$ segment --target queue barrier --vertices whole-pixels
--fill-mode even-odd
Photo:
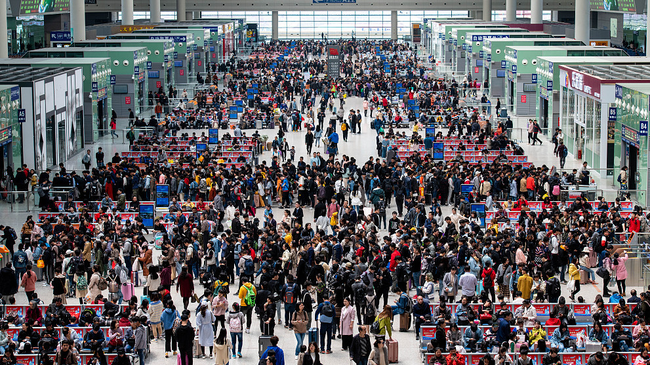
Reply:
[[[536,212],[540,212],[543,210],[543,206],[544,202],[542,201],[527,201],[526,206],[532,211]],[[631,213],[634,209],[635,202],[627,201],[620,202],[622,212],[629,212]],[[599,201],[593,201],[589,203],[594,210],[594,214],[598,212],[597,208],[600,203]],[[609,207],[611,208],[615,202],[607,202]],[[501,205],[508,203],[505,201],[497,201]],[[517,201],[513,201],[514,204]],[[571,207],[570,203],[568,206]]]
[[[36,365],[40,364],[40,354],[15,354],[16,358],[16,363],[20,365]],[[82,353],[77,354],[78,361],[78,365],[82,365],[86,364],[90,361],[93,356],[93,353],[86,353],[82,352]],[[113,360],[117,357],[117,353],[106,353],[107,363],[112,364]],[[52,353],[47,355],[54,361],[56,354]]]
[[[94,309],[98,316],[102,316],[104,305],[100,304],[66,304],[63,305],[71,316],[79,318],[84,309]],[[9,315],[22,317],[24,318],[30,305],[6,305],[2,308],[3,318]],[[36,307],[38,307],[43,318],[45,317],[48,305],[43,304]],[[121,311],[128,307],[128,303],[123,303],[119,305]]]
[[[587,361],[592,353],[578,352],[563,352],[558,354],[563,365],[584,365]],[[484,356],[484,353],[468,353],[466,354],[462,354],[466,359],[466,365],[481,365],[481,360]],[[531,358],[533,364],[542,364],[543,357],[548,353],[529,353],[527,357]],[[637,352],[617,352],[627,359],[629,364],[633,364],[635,359],[640,354]],[[436,354],[432,353],[426,353],[424,357],[425,361],[425,364],[428,364],[430,359]],[[514,362],[521,356],[517,353],[509,353]],[[449,354],[445,353],[443,354],[445,357]]]
[[[454,156],[459,154],[464,157],[477,156],[481,156],[485,155],[483,151],[487,151],[489,155],[500,155],[502,154],[508,156],[514,156],[514,150],[453,150],[445,148],[444,151],[444,155],[447,156],[447,155]]]
[[[569,304],[565,304],[574,314],[577,323],[591,323],[593,322],[591,310],[593,303],[573,303]],[[538,318],[542,323],[548,318],[554,307],[559,304],[545,303],[530,303],[536,310]],[[606,312],[611,316],[613,316],[613,311],[617,303],[605,303]],[[447,305],[450,309],[452,315],[455,315],[457,308],[462,305],[459,303],[455,303]],[[515,313],[516,309],[522,305],[512,303],[507,305],[507,308],[510,312]],[[469,303],[470,307],[476,312],[483,305],[480,303]],[[636,307],[637,303],[627,303],[627,304],[631,311]],[[438,306],[438,303],[429,303],[432,314],[435,307]],[[501,306],[495,303],[494,308],[501,308]]]
[[[62,214],[67,216],[70,215],[77,215],[80,213],[60,212],[42,212],[38,214],[38,222],[41,223],[47,218],[56,218]],[[124,224],[127,221],[135,222],[135,219],[139,216],[140,212],[121,212],[118,214],[114,214],[115,218],[119,217]],[[98,220],[100,216],[99,213],[91,215],[94,221],[90,223],[99,223]]]

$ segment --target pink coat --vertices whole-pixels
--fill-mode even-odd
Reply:
[[[350,329],[350,324],[354,324],[354,321],[356,316],[356,312],[355,307],[351,306],[341,308],[340,322],[339,327],[340,325],[340,331],[342,336],[348,335],[351,336],[353,335],[354,325]]]
[[[625,261],[628,259],[628,255],[626,253],[624,257],[620,257],[617,259],[612,259],[612,264],[614,260],[618,260],[618,265],[613,265],[612,268],[617,280],[624,280],[626,279],[628,275],[627,270],[625,265]]]

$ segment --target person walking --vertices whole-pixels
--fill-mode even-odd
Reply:
[[[563,140],[559,140],[559,143],[557,151],[558,156],[560,160],[560,168],[563,169],[566,162],[566,158],[568,154],[568,148],[564,144]]]
[[[240,359],[242,356],[241,352],[242,348],[243,332],[244,314],[240,311],[240,307],[239,303],[232,303],[232,311],[228,315],[227,320],[229,327],[232,343],[232,358],[236,358],[237,355]],[[237,351],[235,351],[235,345],[237,345]]]
[[[207,300],[203,300],[200,305],[200,310],[196,317],[196,325],[199,331],[199,344],[201,347],[201,357],[204,358],[206,357],[205,352],[205,346],[209,347],[210,352],[209,357],[213,359],[213,348],[214,338],[213,325],[215,321],[214,314],[208,308],[209,304]]]
[[[250,333],[250,329],[252,322],[252,312],[256,302],[257,290],[248,277],[244,276],[241,278],[242,284],[238,293],[238,296],[241,301],[240,304],[241,311],[246,314],[246,333]]]
[[[118,134],[116,132],[117,127],[116,122],[116,121],[113,117],[110,122],[111,133],[111,137],[114,138],[119,138]]]
[[[190,298],[194,294],[194,290],[193,279],[192,275],[189,271],[187,266],[183,266],[180,274],[178,277],[176,286],[176,290],[178,293],[180,288],[180,294],[183,300],[184,311],[185,309],[186,311],[189,304]]]
[[[35,292],[35,283],[37,279],[36,273],[32,269],[32,265],[28,264],[26,267],[26,272],[23,274],[20,285],[24,288],[27,298],[27,302],[30,302]]]
[[[380,330],[379,335],[385,336],[387,333],[390,339],[392,339],[392,327],[391,320],[393,315],[391,306],[386,305],[381,313],[379,313],[375,319],[375,322],[379,322],[379,328]]]
[[[542,145],[542,141],[538,138],[538,133],[542,132],[541,131],[541,129],[537,121],[535,120],[532,125],[533,126],[532,133],[532,144],[534,147],[535,143],[535,142],[539,142],[540,145]]]
[[[369,357],[369,365],[386,365],[389,363],[388,358],[388,349],[385,343],[385,338],[376,338],[372,351]]]
[[[569,283],[570,286],[573,285],[573,289],[571,290],[569,298],[573,301],[575,300],[575,296],[580,290],[580,271],[576,264],[577,260],[571,257],[569,267],[569,280],[573,283]]]
[[[297,310],[293,314],[291,321],[296,339],[297,344],[296,345],[295,353],[296,361],[300,353],[300,349],[304,342],[307,330],[307,325],[309,321],[308,314],[305,310],[305,305],[300,301],[297,305]]]

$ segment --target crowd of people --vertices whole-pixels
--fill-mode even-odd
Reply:
[[[638,365],[648,361],[650,294],[626,290],[628,252],[618,242],[629,232],[648,232],[647,216],[640,206],[625,214],[619,201],[594,208],[583,196],[568,201],[559,193],[567,185],[578,183],[581,171],[561,175],[548,166],[528,168],[500,159],[480,164],[465,162],[460,154],[449,161],[434,160],[430,154],[398,155],[397,143],[426,144],[419,126],[444,127],[435,140],[459,140],[458,151],[485,145],[487,150],[524,152],[508,135],[509,123],[493,121],[489,113],[466,105],[455,80],[434,77],[434,71],[426,69],[412,46],[390,41],[337,41],[343,55],[339,80],[325,77],[325,41],[271,42],[257,46],[250,57],[230,60],[207,78],[217,86],[200,95],[194,115],[220,124],[223,103],[245,95],[255,84],[260,93],[246,103],[247,113],[277,123],[277,133],[266,147],[259,130],[249,136],[256,150],[271,149],[270,163],[245,161],[241,167],[224,165],[215,151],[196,153],[196,141],[206,142],[206,134],[174,137],[182,110],[158,116],[162,128],[156,135],[132,139],[131,151],[152,151],[171,142],[188,142],[184,160],[122,158],[117,154],[109,163],[100,149],[80,176],[62,166],[53,179],[66,179],[75,191],[62,208],[49,197],[50,170],[37,177],[25,167],[15,172],[16,184],[32,184],[39,193],[43,209],[60,213],[36,222],[30,215],[19,232],[8,226],[0,226],[12,258],[0,272],[0,293],[7,304],[14,302],[20,286],[35,309],[40,303],[36,281],[43,279],[55,295],[43,318],[29,311],[15,340],[0,336],[0,350],[16,353],[27,337],[33,349],[40,345],[28,335],[33,327],[78,325],[81,319],[65,315],[59,308],[68,302],[104,305],[103,314],[90,317],[88,339],[60,339],[56,363],[75,364],[77,351],[92,351],[104,365],[103,350],[137,354],[143,365],[146,345],[138,333],[147,328],[154,340],[165,338],[165,356],[177,355],[180,365],[192,364],[192,356],[216,358],[217,365],[242,357],[242,340],[254,324],[270,342],[259,363],[267,365],[285,365],[285,351],[292,352],[299,364],[321,365],[332,352],[332,340],[338,338],[356,365],[387,365],[394,326],[405,332],[413,325],[416,340],[423,325],[436,326],[435,335],[427,345],[433,365],[465,365],[464,352],[495,352],[485,357],[486,365],[512,362],[513,348],[518,350],[517,364],[528,365],[527,353],[548,351],[543,364],[556,364],[560,352],[575,351],[579,345],[566,326],[573,324],[568,302],[592,303],[593,326],[587,340],[600,343],[588,364],[625,364],[615,352],[639,351]],[[169,185],[169,208],[147,228],[140,214],[123,221],[121,217],[156,197],[155,185]],[[337,146],[362,129],[369,141],[375,140],[377,155],[362,161],[340,152]],[[581,298],[581,282],[596,282],[595,274],[602,278],[602,296]],[[305,130],[306,156],[288,146],[287,135]],[[220,136],[221,142],[250,143],[239,127]],[[535,303],[554,303],[549,320],[541,323],[535,310]],[[279,344],[278,325],[295,334],[296,345]],[[122,284],[143,284],[146,297],[140,300]],[[469,207],[480,201],[493,216],[489,221]],[[362,99],[363,111],[345,106],[352,96]],[[181,294],[183,310],[172,298],[173,287]],[[613,313],[606,313],[605,302],[618,302]],[[329,147],[322,153],[311,148],[323,141]],[[99,326],[110,325],[107,339]],[[615,324],[609,336],[602,326]],[[529,206],[543,200],[540,211]],[[306,218],[306,210],[313,211],[313,221]],[[558,325],[551,334],[543,328]]]

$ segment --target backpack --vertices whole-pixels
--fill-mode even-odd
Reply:
[[[9,232],[14,240],[18,238],[18,237],[15,230],[11,227],[7,227]]]
[[[293,304],[296,302],[296,298],[294,292],[294,291],[296,284],[290,284],[292,285],[287,284],[285,292],[284,299],[285,303],[289,304]]]
[[[254,291],[254,290],[251,289],[253,288],[245,287],[247,291],[246,295],[244,299],[244,303],[248,306],[251,307],[255,306],[256,299],[256,295]]]
[[[104,278],[100,276],[100,277],[99,281],[97,285],[99,290],[102,291],[107,289],[108,288],[108,284],[105,278]]]
[[[234,316],[236,317],[232,317],[229,322],[230,327],[230,331],[235,333],[242,332],[242,324],[241,317],[239,316]]]
[[[244,264],[244,275],[249,276],[250,276],[254,274],[254,264],[252,260],[253,259],[245,259]]]
[[[374,321],[376,322],[373,322],[370,328],[370,333],[376,335],[380,334],[381,330],[381,329],[380,325],[378,321]]]
[[[324,186],[320,186],[318,189],[317,198],[320,200],[325,200],[326,198],[326,190]]]
[[[181,324],[181,319],[177,317],[177,318],[174,319],[173,325],[172,329],[174,333],[175,333],[177,329]]]
[[[88,284],[87,279],[85,273],[83,274],[84,275],[78,276],[77,280],[76,287],[78,290],[85,290],[88,288]]]
[[[376,309],[372,302],[366,300],[366,316],[368,317],[372,317],[374,318],[376,314]]]
[[[494,287],[494,282],[491,275],[490,276],[491,272],[489,273],[486,271],[484,271],[485,275],[485,277],[483,280],[483,287],[487,289],[488,288]]]
[[[561,295],[561,291],[560,284],[558,280],[559,279],[552,277],[554,278],[549,279],[547,283],[547,288],[548,296],[551,297],[556,298],[560,296]]]
[[[621,178],[621,174],[619,174],[617,178],[617,182],[620,183],[621,183],[622,179]]]
[[[333,306],[330,302],[325,302],[323,305],[322,309],[321,307],[321,315],[329,317],[334,318],[335,314],[335,311]]]
[[[561,195],[560,194],[560,186],[558,185],[554,185],[552,190],[552,194],[555,196]],[[620,176],[619,177],[620,179]]]
[[[406,295],[406,305],[404,309],[404,313],[411,313],[413,309],[413,303],[412,299],[407,296],[409,295]]]

